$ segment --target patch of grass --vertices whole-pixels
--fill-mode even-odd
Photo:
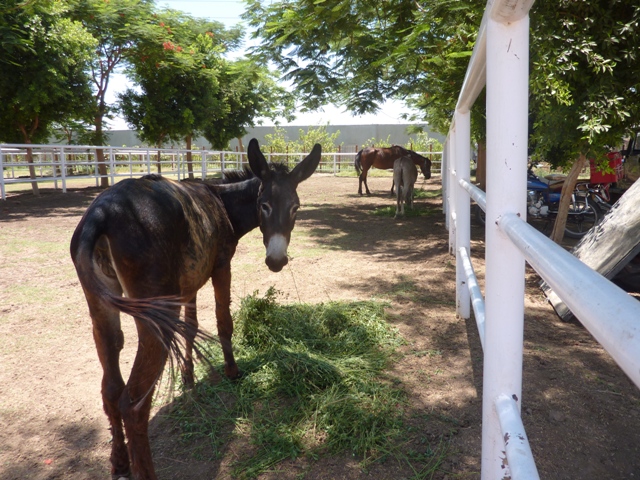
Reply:
[[[389,295],[395,296],[400,298],[411,299],[419,292],[419,290],[415,280],[412,279],[405,275],[399,275],[397,278],[397,281],[393,286],[389,292]]]
[[[430,358],[436,357],[438,356],[442,356],[442,351],[437,349],[418,350],[412,349],[414,350],[411,350],[410,354],[414,355],[417,357],[422,357],[426,356]]]
[[[442,196],[442,189],[434,190],[426,190],[419,188],[414,190],[414,198],[417,199],[438,198]]]
[[[435,208],[423,207],[419,206],[414,203],[414,208],[412,209],[405,206],[405,213],[404,217],[407,218],[430,216],[435,214],[439,212],[439,210]],[[383,207],[379,207],[373,210],[373,215],[387,217],[394,217],[396,209],[396,204]]]
[[[9,285],[5,288],[5,292],[10,299],[17,304],[24,305],[50,304],[58,299],[59,295],[59,290],[58,286],[54,286],[44,283],[34,285],[30,284],[15,284]]]
[[[353,177],[358,178],[359,175],[358,174],[355,170],[341,170],[335,174],[335,176],[340,177]]]
[[[182,435],[189,440],[207,440],[216,457],[231,435],[243,446],[233,466],[233,475],[239,478],[254,478],[284,460],[304,456],[313,461],[323,455],[351,454],[361,459],[361,467],[390,456],[407,463],[417,475],[429,465],[436,467],[442,462],[433,460],[440,455],[411,457],[401,448],[407,437],[405,424],[406,398],[399,381],[390,378],[384,373],[404,339],[387,323],[384,310],[387,304],[379,302],[333,302],[315,305],[303,304],[279,305],[276,301],[276,291],[270,288],[263,298],[253,295],[244,298],[235,319],[234,347],[237,361],[245,376],[236,383],[223,379],[215,384],[201,379],[194,391],[178,398],[172,415],[181,427]],[[210,360],[221,372],[222,354],[216,352]],[[435,444],[434,453],[442,447]]]

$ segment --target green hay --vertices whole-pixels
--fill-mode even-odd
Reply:
[[[240,381],[231,382],[224,378],[216,383],[206,380],[199,381],[195,390],[178,398],[172,416],[179,424],[184,438],[193,441],[205,439],[208,447],[196,451],[196,455],[213,457],[220,456],[223,445],[233,439],[244,447],[233,466],[233,476],[240,478],[253,478],[276,467],[280,461],[304,456],[311,461],[323,455],[351,454],[359,458],[364,469],[371,462],[393,455],[414,468],[415,459],[410,459],[400,450],[406,434],[403,418],[407,400],[398,382],[388,379],[384,372],[394,357],[396,348],[404,342],[396,330],[387,323],[384,311],[386,304],[378,302],[333,302],[315,305],[301,304],[277,305],[275,291],[271,288],[262,299],[255,294],[243,299],[235,318],[234,348],[238,364],[244,375]],[[222,372],[222,354],[214,346],[215,356],[209,360]],[[418,472],[426,467],[422,464],[413,471]]]

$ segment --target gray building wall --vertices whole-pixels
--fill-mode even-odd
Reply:
[[[408,124],[375,124],[373,125],[329,125],[324,127],[329,134],[333,134],[339,130],[340,134],[335,142],[342,145],[342,150],[346,152],[353,152],[363,147],[368,140],[373,138],[384,141],[388,139],[391,144],[405,144],[410,141],[410,137],[407,133]],[[133,130],[113,130],[109,132],[109,145],[118,147],[125,146],[131,147],[136,146],[148,146],[137,137]],[[256,138],[262,146],[265,142],[265,135],[272,134],[276,131],[274,126],[259,126],[250,129],[248,134],[243,137],[242,141],[245,148],[251,138]],[[300,130],[306,131],[310,128],[317,128],[319,127],[295,126],[279,127],[285,130],[287,138],[292,141],[299,139]],[[193,148],[211,148],[205,138],[198,138],[193,143]],[[429,136],[442,142],[446,139],[440,134],[429,132]],[[239,147],[237,139],[233,139],[230,143],[232,151]],[[168,148],[172,145],[164,145]],[[177,148],[181,145],[173,145]]]

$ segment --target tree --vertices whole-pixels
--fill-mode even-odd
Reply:
[[[338,152],[342,144],[336,144],[337,140],[340,135],[340,130],[333,133],[328,133],[325,126],[313,127],[309,127],[306,131],[303,129],[298,129],[298,139],[289,139],[285,129],[275,126],[273,134],[265,134],[265,144],[261,146],[263,150],[273,153],[299,153],[310,152],[315,144],[320,144],[324,153]]]
[[[220,72],[218,80],[220,86],[219,103],[221,110],[212,115],[210,111],[202,133],[214,148],[226,148],[230,139],[237,138],[241,146],[241,137],[247,133],[247,127],[255,125],[256,119],[268,118],[274,120],[280,117],[293,119],[294,97],[288,91],[277,82],[278,75],[267,68],[247,59],[242,59],[232,62],[225,62],[225,67]]]
[[[89,143],[100,146],[106,144],[107,136],[104,130],[105,120],[111,117],[114,108],[106,103],[106,95],[111,77],[126,60],[128,53],[135,45],[153,13],[153,0],[73,0],[72,18],[82,23],[93,36],[97,43],[90,67],[94,95],[90,115],[93,132]],[[107,170],[102,149],[97,149],[96,153],[102,188],[108,186]]]
[[[158,18],[157,26],[140,46],[132,63],[131,73],[138,86],[138,91],[130,89],[121,96],[121,107],[127,121],[139,130],[142,138],[159,145],[168,138],[177,141],[185,140],[187,149],[187,165],[192,176],[190,156],[191,140],[194,136],[204,135],[214,148],[226,148],[230,139],[246,134],[246,126],[253,125],[255,118],[290,113],[293,103],[289,94],[277,84],[272,74],[265,68],[245,60],[230,62],[221,57],[228,43],[235,43],[238,33],[229,33],[217,22],[203,22],[170,10]]]
[[[200,132],[209,112],[214,112],[219,109],[217,96],[219,89],[217,77],[223,62],[220,54],[225,46],[224,27],[217,22],[206,22],[194,19],[175,11],[167,11],[157,17],[132,58],[131,75],[138,85],[138,91],[129,88],[120,98],[120,104],[126,120],[139,130],[142,138],[155,141],[159,146],[167,139],[186,142],[189,175],[192,176],[191,141],[194,135]]]
[[[389,98],[404,100],[428,113],[430,123],[437,131],[446,132],[464,76],[484,7],[476,2],[459,2],[459,6],[452,8],[451,3],[442,1],[420,2],[405,0],[394,2],[367,0],[355,3],[344,0],[329,0],[320,2],[309,0],[266,2],[250,0],[245,16],[262,42],[252,49],[252,55],[263,61],[272,61],[283,72],[284,78],[294,83],[305,108],[314,109],[329,102],[345,106],[357,114],[377,111],[382,103]]]
[[[415,120],[426,121],[430,129],[447,134],[484,10],[484,3],[464,1],[453,4],[442,0],[423,2],[404,0],[393,2],[370,0],[355,3],[342,0],[315,1],[303,0],[270,3],[252,0],[245,16],[262,42],[251,53],[262,61],[272,61],[294,85],[305,108],[312,109],[329,102],[345,106],[356,113],[376,112],[387,98],[399,99],[422,112]],[[479,144],[484,140],[484,109],[481,101],[472,111],[472,131]]]
[[[638,52],[640,48],[640,6],[635,2],[619,0],[612,2],[597,1],[581,2],[562,0],[552,6],[544,3],[533,6],[532,21],[531,81],[530,85],[533,128],[532,141],[534,156],[550,162],[553,166],[571,168],[563,189],[562,199],[552,238],[558,242],[562,240],[570,198],[579,174],[590,158],[598,160],[600,164],[605,163],[606,152],[619,146],[623,138],[640,119],[640,93],[638,89]]]
[[[64,2],[51,2],[43,0],[24,3],[16,1],[9,4],[5,3],[5,9],[0,12],[2,16],[1,24],[21,26],[13,29],[14,41],[8,50],[3,41],[0,56],[4,59],[2,73],[0,77],[0,140],[28,144],[46,141],[51,133],[51,127],[55,122],[62,123],[78,117],[86,108],[91,98],[89,79],[86,73],[95,42],[79,23],[66,18],[67,6]],[[36,178],[31,149],[27,149],[27,156],[31,178]],[[32,188],[35,195],[39,194],[37,182],[32,182]],[[25,48],[13,48],[17,43]]]
[[[413,1],[385,2],[378,0],[365,0],[361,2],[300,0],[271,2],[266,6],[259,0],[251,0],[246,16],[263,41],[253,52],[264,61],[272,60],[296,86],[310,109],[328,100],[350,107],[356,112],[375,111],[382,100],[395,96],[420,109],[425,120],[438,131],[446,133],[454,110],[485,5],[481,2]],[[637,53],[640,48],[638,28],[640,6],[633,0],[582,2],[563,0],[559,2],[535,2],[531,17],[531,90],[532,144],[534,153],[558,166],[575,164],[574,174],[590,155],[601,156],[606,146],[614,146],[633,123],[637,124],[640,105],[638,97]],[[481,98],[472,111],[472,130],[479,144],[479,168],[483,149],[484,109]],[[563,233],[569,196],[565,195],[555,229]],[[568,181],[565,187],[571,191],[573,181]]]

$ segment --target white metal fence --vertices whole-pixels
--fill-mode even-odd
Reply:
[[[8,186],[17,184],[38,183],[52,184],[54,188],[66,191],[68,183],[73,180],[95,180],[96,186],[100,185],[100,179],[107,177],[111,185],[121,178],[130,178],[152,173],[160,173],[164,176],[180,179],[188,177],[189,165],[187,159],[188,150],[172,149],[80,146],[4,144],[0,146],[0,191],[2,200],[6,199],[6,190]],[[245,153],[229,151],[191,150],[191,166],[195,178],[204,178],[219,175],[226,170],[239,170],[247,162]],[[323,153],[317,172],[335,174],[354,171],[354,158],[357,153],[337,152],[335,153]],[[294,166],[308,154],[302,153],[266,153],[267,159],[271,161],[287,162]],[[439,174],[442,152],[421,152],[426,156],[432,158],[432,174]],[[28,163],[27,149],[32,151],[32,164]],[[103,160],[99,160],[98,150],[102,150]]]
[[[640,304],[625,292],[586,266],[569,253],[526,223],[527,118],[528,114],[529,10],[534,0],[489,0],[444,149],[443,168],[444,205],[451,252],[456,254],[456,278],[457,314],[470,319],[472,305],[484,352],[482,445],[482,479],[539,479],[521,418],[525,259],[529,263],[616,361],[636,385],[640,388]],[[487,194],[470,183],[470,109],[485,84],[487,123]],[[483,298],[470,259],[470,197],[486,212],[485,247],[485,293]]]

